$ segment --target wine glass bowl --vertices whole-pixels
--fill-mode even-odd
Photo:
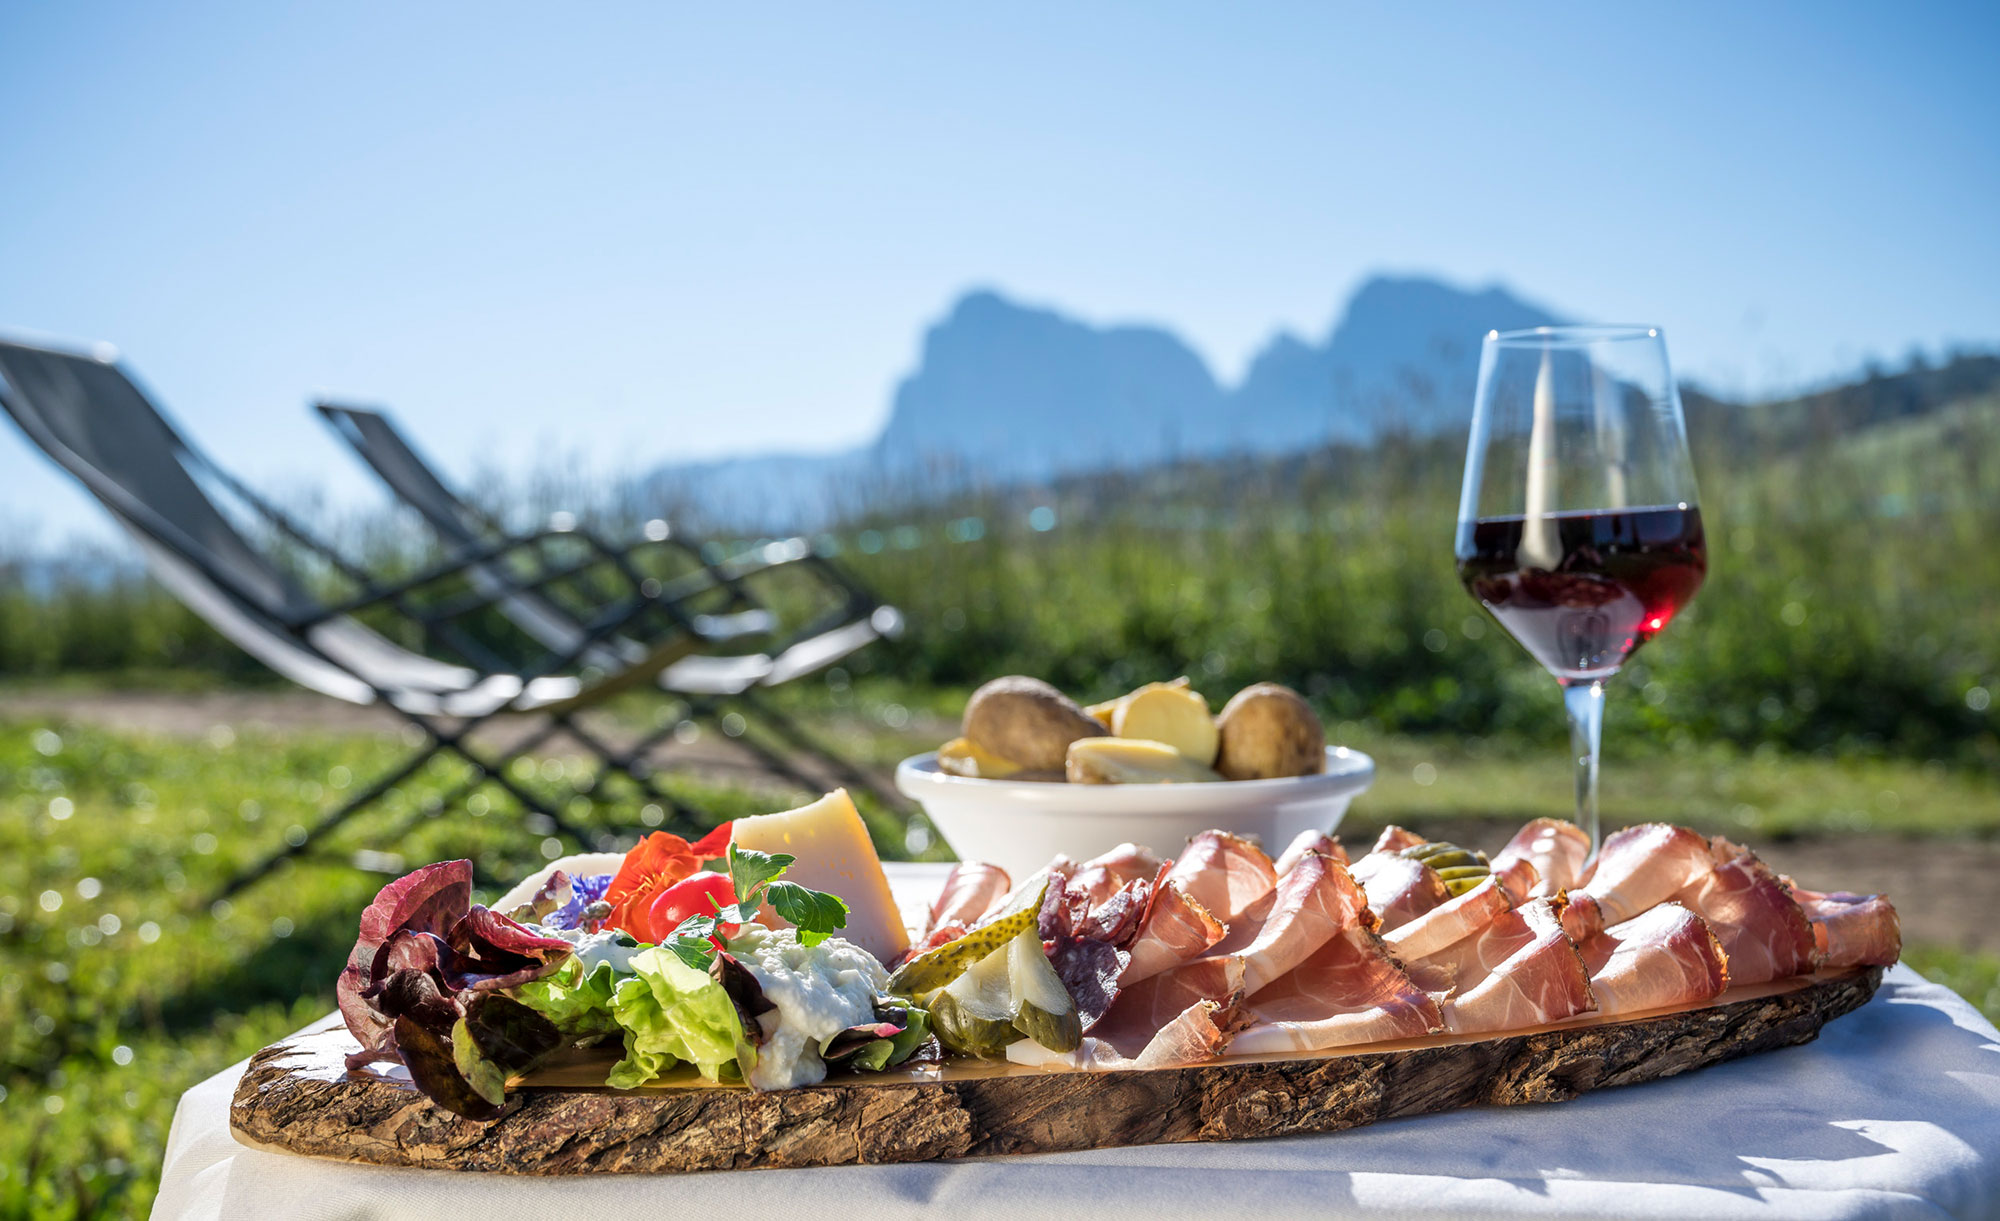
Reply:
[[[1563,686],[1577,758],[1577,820],[1598,844],[1597,777],[1604,682],[1691,599],[1707,573],[1705,539],[1685,434],[1684,415],[1658,328],[1593,326],[1489,333],[1483,345],[1455,544],[1459,574],[1468,591]]]

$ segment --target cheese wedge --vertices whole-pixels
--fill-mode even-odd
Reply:
[[[797,858],[782,876],[811,889],[839,895],[850,907],[845,930],[835,934],[868,951],[885,964],[895,961],[908,947],[908,934],[865,826],[846,790],[840,788],[809,805],[791,811],[735,819],[730,842],[748,850],[789,854]],[[759,922],[773,928],[790,927],[767,905],[759,915]]]

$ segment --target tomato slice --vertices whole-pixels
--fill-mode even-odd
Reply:
[[[653,900],[647,922],[654,943],[666,940],[682,922],[691,916],[711,915],[720,908],[734,904],[736,898],[730,878],[725,874],[712,871],[701,871],[688,876],[667,889]],[[719,930],[723,937],[734,936],[741,925],[725,924]]]

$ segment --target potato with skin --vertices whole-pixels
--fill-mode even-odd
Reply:
[[[1229,781],[1298,776],[1325,771],[1325,736],[1323,727],[1305,700],[1290,688],[1269,682],[1255,684],[1235,694],[1217,717],[1220,741],[1214,768]]]
[[[1120,737],[1081,739],[1070,745],[1065,773],[1069,782],[1081,784],[1142,784],[1218,782],[1223,778],[1211,769],[1190,759],[1167,743]]]
[[[994,679],[976,690],[966,706],[962,724],[962,736],[981,749],[1016,764],[1026,772],[1063,771],[1069,745],[1079,739],[1106,735],[1107,729],[1056,688],[1040,679],[1016,675]]]
[[[1140,688],[1119,701],[1112,715],[1112,730],[1118,737],[1164,742],[1192,761],[1205,767],[1214,763],[1219,745],[1219,730],[1205,700],[1184,677],[1171,683],[1153,683]]]

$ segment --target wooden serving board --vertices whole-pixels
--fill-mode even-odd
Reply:
[[[270,1046],[253,1057],[231,1103],[231,1129],[244,1144],[302,1154],[377,1164],[541,1175],[819,1166],[1061,1151],[1167,1142],[1229,1140],[1334,1130],[1478,1103],[1507,1105],[1564,1101],[1588,1090],[1653,1080],[1748,1054],[1811,1041],[1826,1022],[1864,1005],[1880,984],[1880,967],[1734,989],[1706,1007],[1611,1020],[1593,1017],[1494,1038],[1439,1037],[1288,1057],[1232,1057],[1188,1068],[1113,1072],[1054,1072],[984,1063],[922,1066],[769,1094],[689,1080],[625,1092],[597,1086],[612,1060],[604,1054],[548,1069],[521,1083],[513,1110],[488,1124],[454,1117],[415,1092],[402,1068],[348,1072],[342,1062],[354,1042],[339,1024]]]

